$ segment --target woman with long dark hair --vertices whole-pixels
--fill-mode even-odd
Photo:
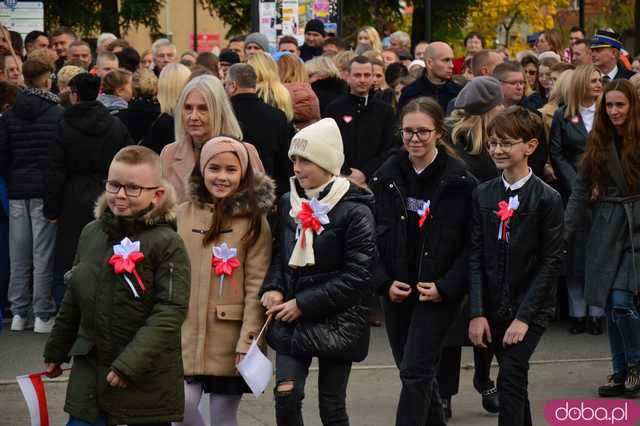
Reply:
[[[606,384],[598,389],[599,395],[605,397],[636,396],[640,391],[640,317],[635,301],[640,291],[638,271],[640,264],[638,253],[640,241],[640,105],[632,84],[625,80],[614,80],[607,84],[596,111],[593,129],[589,137],[581,169],[574,186],[565,213],[565,240],[569,241],[584,219],[584,211],[591,210],[592,222],[586,244],[589,261],[585,266],[585,298],[588,305],[604,308],[607,318],[609,343],[612,355],[613,373]]]

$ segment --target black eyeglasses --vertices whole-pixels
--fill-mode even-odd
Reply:
[[[502,141],[497,138],[490,138],[487,143],[487,147],[489,151],[493,152],[499,147],[503,152],[508,153],[511,151],[513,146],[525,142],[522,140],[506,140]]]
[[[418,137],[418,139],[422,141],[427,140],[436,129],[420,128],[416,129],[406,128],[402,128],[401,133],[404,140],[410,141],[414,135]]]
[[[107,192],[114,194],[118,194],[121,188],[124,188],[125,195],[129,197],[136,198],[140,196],[143,190],[154,190],[158,188],[158,186],[152,187],[146,187],[140,186],[133,184],[127,184],[123,185],[116,181],[107,180],[105,183],[105,188]]]

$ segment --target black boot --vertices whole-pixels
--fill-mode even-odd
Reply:
[[[585,317],[580,317],[582,318],[571,318],[571,326],[569,330],[570,334],[581,334],[585,332],[586,326],[586,321]]]
[[[499,412],[499,398],[497,389],[493,381],[489,380],[488,382],[484,383],[480,383],[474,375],[473,385],[475,389],[481,394],[482,398],[482,405],[485,410],[490,413],[494,414]]]
[[[598,393],[600,397],[616,397],[621,396],[625,394],[625,389],[626,373],[617,373],[608,377],[608,383],[598,388]]]
[[[599,335],[603,334],[603,318],[601,317],[590,317],[592,316],[588,317],[587,328],[588,333],[592,335]]]

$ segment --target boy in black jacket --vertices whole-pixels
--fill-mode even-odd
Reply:
[[[474,345],[481,347],[492,345],[500,365],[498,388],[500,395],[499,426],[523,426],[532,424],[527,391],[529,360],[554,313],[557,276],[561,267],[563,248],[562,244],[563,206],[560,195],[532,173],[528,165],[528,158],[536,149],[542,124],[538,116],[519,106],[513,106],[498,114],[489,125],[489,153],[502,175],[480,185],[474,192],[472,206],[472,236],[470,260],[470,315],[469,336]]]

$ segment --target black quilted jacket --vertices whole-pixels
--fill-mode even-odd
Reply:
[[[281,198],[278,208],[280,226],[275,234],[277,241],[273,253],[271,265],[260,294],[273,289],[283,293],[285,301],[295,298],[302,313],[297,330],[302,335],[307,324],[330,323],[338,316],[343,320],[340,324],[341,336],[368,336],[368,330],[360,330],[368,325],[355,311],[364,312],[367,299],[373,292],[372,271],[376,254],[375,235],[375,224],[372,211],[373,195],[368,191],[352,185],[347,193],[328,214],[330,221],[320,235],[314,235],[313,245],[316,265],[300,268],[290,268],[288,263],[296,241],[296,224],[289,214],[291,207],[288,193]],[[318,335],[314,342],[306,341],[297,334],[294,328],[277,320],[272,326],[268,338],[269,344],[279,352],[307,353],[339,346],[354,346],[347,342],[331,342],[337,335]],[[368,349],[368,339],[362,341],[365,347],[359,347],[350,354],[333,354],[347,359],[362,360]],[[330,186],[320,194],[320,200],[329,190]]]
[[[58,97],[49,92],[36,89],[28,89],[23,92],[18,93],[15,105],[0,118],[0,175],[6,177],[8,182],[8,194],[10,199],[20,199],[43,198],[45,194],[45,175],[48,169],[48,159],[49,145],[53,141],[59,120],[62,116],[64,110],[58,103]]]

